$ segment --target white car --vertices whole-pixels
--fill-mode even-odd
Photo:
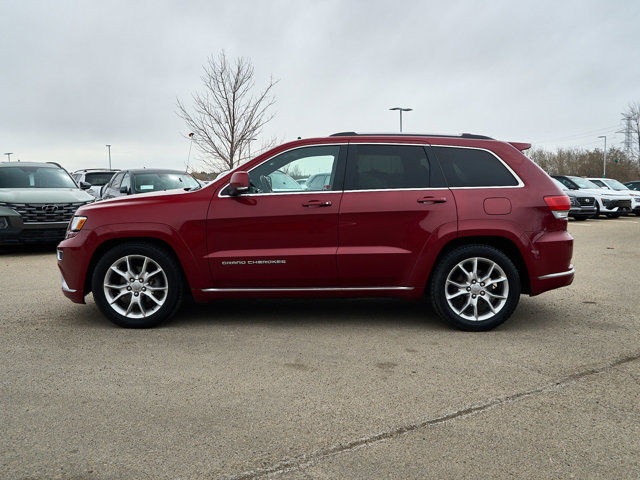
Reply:
[[[582,192],[592,194],[596,199],[596,211],[595,218],[602,214],[610,218],[615,218],[620,217],[623,213],[631,211],[632,200],[631,195],[621,192],[602,188],[586,178],[564,175],[552,175],[552,177],[561,182],[571,190],[581,190]]]
[[[602,188],[629,195],[632,199],[631,210],[636,216],[640,216],[640,191],[631,190],[628,187],[617,180],[608,178],[589,178],[588,180]]]

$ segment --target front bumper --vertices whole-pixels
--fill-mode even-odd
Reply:
[[[84,303],[85,290],[85,279],[93,250],[87,246],[86,237],[93,233],[89,230],[83,230],[73,237],[64,240],[57,246],[57,264],[61,274],[61,289],[64,295],[75,303]]]
[[[47,243],[51,244],[60,242],[65,236],[68,222],[46,222],[24,223],[19,215],[6,215],[0,214],[3,220],[0,230],[0,245],[34,244],[35,243]]]

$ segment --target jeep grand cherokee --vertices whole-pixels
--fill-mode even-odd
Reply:
[[[545,172],[520,152],[531,145],[505,142],[478,135],[359,135],[350,131],[328,137],[299,140],[275,148],[225,174],[204,188],[151,193],[106,201],[82,207],[70,223],[66,239],[57,248],[64,295],[81,304],[90,291],[100,309],[112,322],[125,327],[152,327],[175,313],[187,291],[197,302],[226,297],[379,296],[418,298],[428,293],[437,313],[460,329],[487,330],[505,321],[515,310],[522,292],[533,296],[571,283],[575,274],[571,262],[573,239],[567,232],[568,198]],[[308,191],[292,180],[330,171],[330,180],[324,189]],[[293,181],[287,188],[273,178],[284,173]]]

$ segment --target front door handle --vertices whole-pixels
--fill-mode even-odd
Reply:
[[[311,207],[315,208],[324,207],[328,207],[332,205],[331,201],[310,200],[308,201],[303,203],[302,206],[310,208]]]
[[[443,203],[447,202],[447,198],[443,197],[426,196],[417,200],[418,203],[424,204],[428,204]]]

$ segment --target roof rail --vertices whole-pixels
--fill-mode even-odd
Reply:
[[[62,169],[64,169],[64,167],[62,167],[59,163],[51,161],[49,161],[45,163],[56,165],[54,166],[56,166]]]
[[[488,136],[476,134],[467,133],[463,133],[459,135],[439,134],[424,134],[402,133],[367,133],[345,132],[340,132],[329,135],[332,137],[347,136],[395,136],[418,137],[435,137],[456,138],[479,139],[494,140],[493,138]]]

